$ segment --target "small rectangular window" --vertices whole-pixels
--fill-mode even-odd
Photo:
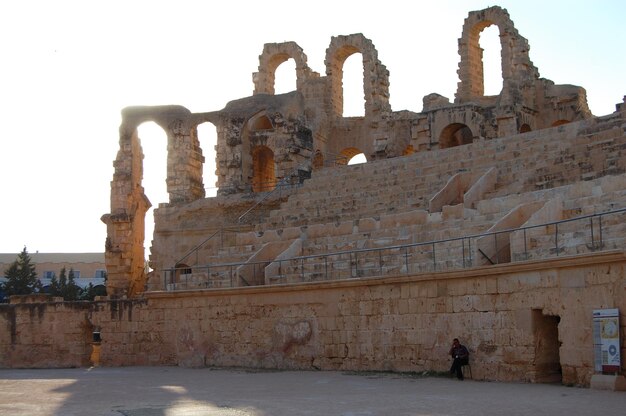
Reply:
[[[106,271],[103,269],[97,269],[95,272],[94,276],[95,278],[104,279]]]
[[[55,273],[52,271],[44,271],[43,274],[43,278],[46,279],[53,279],[51,278],[55,276]]]

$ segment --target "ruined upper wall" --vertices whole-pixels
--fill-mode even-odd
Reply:
[[[101,218],[107,225],[107,264],[111,292],[120,295],[140,293],[145,278],[143,266],[144,216],[151,204],[143,192],[143,156],[136,126],[146,121],[154,121],[166,131],[168,143],[167,186],[170,207],[186,205],[205,198],[202,168],[205,157],[197,136],[197,125],[206,121],[213,123],[217,131],[216,159],[218,195],[237,194],[248,195],[269,190],[292,179],[301,181],[310,176],[312,170],[335,164],[345,164],[354,155],[363,153],[368,161],[401,156],[416,152],[462,145],[541,129],[591,117],[584,89],[539,78],[539,72],[530,60],[528,41],[518,33],[506,10],[496,6],[468,13],[459,43],[459,85],[454,102],[437,94],[426,96],[422,112],[392,111],[389,101],[389,71],[380,60],[373,42],[361,33],[332,37],[325,56],[325,75],[321,76],[309,68],[306,53],[294,42],[265,44],[259,59],[258,71],[253,74],[254,95],[229,102],[223,110],[204,113],[193,113],[180,106],[134,107],[123,110],[120,131],[120,149],[114,164],[115,171],[111,185],[111,212]],[[479,38],[484,27],[498,25],[501,40],[503,89],[498,96],[484,96],[484,76]],[[364,117],[343,117],[343,64],[354,53],[361,53],[363,67]],[[295,61],[296,91],[275,96],[275,70],[289,58]]]
[[[464,23],[462,35],[458,42],[460,59],[458,71],[459,80],[455,103],[461,103],[468,102],[484,95],[483,51],[479,44],[480,33],[487,27],[494,25],[498,26],[501,45],[501,66],[503,82],[503,87],[500,99],[500,105],[509,105],[516,101],[522,101],[520,90],[532,86],[535,80],[539,79],[539,72],[530,59],[529,54],[530,47],[526,38],[520,35],[513,23],[506,9],[495,6],[483,10],[470,12]]]

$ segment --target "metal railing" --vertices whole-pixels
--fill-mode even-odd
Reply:
[[[514,262],[622,248],[626,240],[626,208],[529,226],[417,243],[317,254],[270,261],[211,264],[182,269],[172,268],[162,270],[164,286],[167,290],[230,287],[349,279],[353,278],[393,276],[426,272],[455,270],[491,264]],[[240,278],[237,271],[243,265],[253,268],[252,275],[248,282]],[[273,264],[274,274],[266,276],[266,267]],[[509,256],[503,256],[501,252],[508,252]]]
[[[224,235],[227,233],[235,233],[240,231],[244,223],[244,219],[256,210],[258,210],[263,203],[272,198],[278,199],[282,198],[287,191],[301,186],[302,182],[295,181],[293,175],[284,178],[277,182],[274,181],[266,183],[271,190],[257,193],[263,195],[260,199],[249,208],[237,217],[236,223],[232,226],[223,226],[221,227],[175,262],[176,265],[181,264],[192,255],[195,254],[196,258],[195,264],[197,264],[199,251],[209,243],[219,236],[220,240],[220,247],[223,247]],[[181,266],[182,269],[188,269],[189,265]]]
[[[253,205],[240,215],[237,220],[237,224],[242,224],[244,219],[250,214],[254,211],[258,209],[264,202],[273,197],[280,199],[286,191],[296,188],[303,184],[300,182],[294,181],[294,177],[290,176],[282,179],[277,183],[275,185],[272,190],[266,192],[264,196]]]

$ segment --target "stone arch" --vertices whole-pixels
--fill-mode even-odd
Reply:
[[[460,123],[452,123],[445,127],[442,131],[439,138],[439,148],[446,148],[469,144],[473,142],[473,134],[471,130],[467,125]]]
[[[122,123],[120,127],[120,145],[114,165],[115,170],[111,184],[111,212],[102,216],[102,220],[107,226],[107,237],[105,245],[105,262],[108,273],[107,292],[109,296],[134,296],[143,291],[146,281],[144,246],[145,236],[145,216],[151,204],[146,196],[142,185],[143,173],[143,153],[137,131],[138,126],[147,121],[153,121],[165,130],[167,137],[167,171],[166,184],[170,204],[185,203],[204,197],[200,160],[202,156],[197,139],[191,132],[190,113],[186,108],[178,106],[158,106],[154,107],[129,107],[122,110]]]
[[[296,65],[296,85],[298,90],[301,90],[303,84],[313,73],[307,63],[307,57],[304,53],[301,47],[294,42],[285,42],[281,43],[269,43],[264,45],[263,51],[259,58],[259,63],[258,72],[253,74],[253,81],[255,86],[254,95],[259,94],[275,94],[275,77],[276,69],[290,58],[294,60]]]
[[[276,183],[274,153],[269,147],[262,145],[257,145],[252,150],[252,187],[254,192],[262,192],[274,190]]]
[[[370,117],[378,115],[382,112],[390,112],[389,95],[389,73],[386,68],[378,59],[377,51],[371,40],[360,34],[355,34],[332,37],[330,44],[326,51],[325,65],[329,91],[328,93],[330,110],[336,117],[341,117],[343,110],[343,64],[348,57],[355,53],[361,53],[363,60],[363,89],[365,96],[365,116]]]
[[[525,123],[520,126],[519,131],[520,133],[524,133],[532,131],[532,130],[529,124],[528,124]]]
[[[347,147],[349,148],[344,148],[340,153],[341,157],[337,159],[336,164],[343,165],[347,165],[351,159],[355,156],[363,153],[361,150],[355,147]],[[366,159],[367,161],[367,156]]]
[[[503,87],[500,96],[504,101],[499,104],[508,104],[519,95],[519,87],[526,82],[533,81],[539,77],[538,71],[534,66],[529,57],[529,45],[527,40],[518,33],[506,9],[494,6],[483,10],[470,12],[464,23],[462,35],[459,41],[459,52],[460,58],[459,67],[457,72],[460,80],[455,98],[455,103],[464,103],[484,95],[484,76],[482,60],[482,50],[479,44],[480,33],[488,26],[497,25],[499,30],[501,45],[501,60]]]
[[[264,112],[257,115],[249,120],[248,123],[249,131],[255,132],[258,131],[269,131],[274,129],[274,126],[270,118]]]

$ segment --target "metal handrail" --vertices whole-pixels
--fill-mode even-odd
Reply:
[[[192,249],[184,256],[180,259],[175,262],[175,264],[178,264],[184,260],[193,253],[198,251],[202,246],[215,237],[218,233],[222,233],[224,228],[220,228],[199,244],[197,245]]]
[[[273,190],[266,193],[263,198],[258,201],[251,207],[238,217],[237,221],[237,225],[241,225],[242,219],[246,216],[255,208],[272,195],[276,191],[283,187],[288,186],[293,186],[292,184],[288,184],[286,180],[288,178],[284,178],[278,182]],[[217,235],[219,234],[223,236],[223,233],[230,231],[228,227],[221,227],[217,230],[207,238],[193,248],[184,256],[175,262],[175,265],[177,265],[188,257],[195,252],[197,253],[200,248],[210,241]]]
[[[463,269],[468,265],[472,268],[471,249],[471,240],[478,238],[489,236],[497,236],[501,234],[522,231],[524,232],[525,253],[527,254],[526,241],[526,231],[532,229],[554,225],[558,230],[558,225],[587,219],[591,219],[591,229],[592,247],[596,247],[595,237],[593,231],[593,219],[598,217],[599,237],[599,247],[603,247],[602,226],[602,217],[609,215],[626,212],[626,208],[585,215],[573,218],[555,221],[534,225],[489,232],[424,242],[365,249],[348,250],[330,253],[326,253],[295,257],[277,260],[252,262],[218,263],[193,267],[199,269],[209,269],[230,268],[232,281],[232,271],[236,266],[247,265],[265,265],[277,262],[280,264],[291,262],[300,262],[304,266],[306,260],[317,258],[323,258],[327,276],[328,260],[329,258],[349,255],[352,268],[352,263],[358,263],[358,257],[359,253],[380,252],[387,250],[393,250],[404,251],[407,265],[407,274],[408,272],[408,249],[423,246],[432,246],[434,266],[436,270],[435,245],[457,241],[461,241],[463,253]],[[469,262],[465,262],[465,240],[468,240],[469,246]],[[558,256],[558,234],[555,234],[555,246]],[[174,272],[178,269],[174,268],[172,269],[163,269],[164,272]],[[382,263],[381,265],[381,276],[382,274]],[[352,269],[350,273],[352,277]]]
[[[236,223],[241,224],[242,220],[251,212],[262,203],[276,192],[282,191],[282,187],[289,185],[293,185],[287,183],[287,176],[276,183],[275,188],[270,191],[266,192],[266,194],[262,198],[249,208],[242,214],[238,218]]]

